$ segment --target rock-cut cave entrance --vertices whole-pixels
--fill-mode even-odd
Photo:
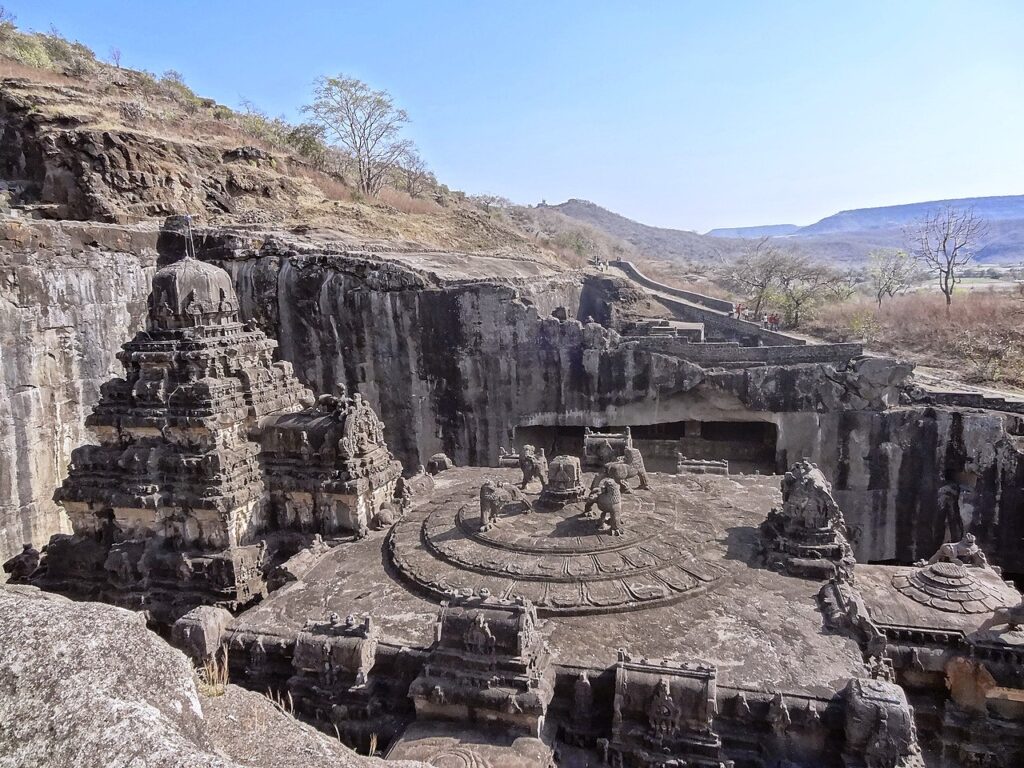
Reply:
[[[634,444],[642,451],[648,470],[675,473],[677,452],[692,459],[729,461],[731,471],[737,473],[774,473],[776,469],[776,449],[778,433],[775,423],[759,421],[705,421],[690,420],[682,421],[630,425]],[[517,450],[526,443],[544,449],[548,457],[561,454],[582,455],[584,426],[516,426],[513,442]],[[619,431],[623,426],[592,427],[597,430]]]

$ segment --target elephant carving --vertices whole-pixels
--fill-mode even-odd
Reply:
[[[638,449],[631,447],[624,448],[624,454],[616,461],[607,463],[601,472],[597,474],[590,488],[595,489],[602,479],[609,478],[615,480],[623,493],[631,493],[632,489],[628,486],[628,481],[634,477],[638,479],[638,489],[646,490],[650,487],[642,455]]]
[[[483,483],[480,489],[480,531],[486,531],[498,524],[500,515],[511,507],[517,507],[519,511],[531,512],[531,508],[524,494],[512,484],[488,480]]]

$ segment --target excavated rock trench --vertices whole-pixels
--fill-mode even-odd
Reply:
[[[224,266],[234,277],[243,315],[279,340],[281,357],[292,362],[300,379],[317,392],[332,391],[339,381],[368,398],[384,420],[388,444],[409,470],[441,450],[460,464],[494,465],[500,448],[512,445],[516,428],[648,425],[687,421],[774,423],[776,469],[806,456],[822,465],[854,530],[859,560],[908,562],[932,554],[951,524],[939,501],[939,489],[953,481],[961,486],[959,515],[997,562],[1011,572],[1023,572],[1024,471],[1020,456],[1020,417],[989,410],[900,405],[899,392],[909,370],[879,360],[706,369],[621,338],[600,327],[550,317],[562,305],[576,316],[608,320],[632,297],[629,289],[606,277],[554,272],[527,261],[461,256],[453,269],[436,254],[356,254],[286,233],[217,230],[199,237],[199,256]],[[28,540],[39,546],[65,525],[51,495],[64,476],[72,448],[90,440],[83,423],[103,381],[119,374],[116,352],[143,324],[150,276],[158,261],[174,258],[183,244],[149,226],[30,222],[7,218],[0,229],[0,512],[0,556],[7,558]],[[497,270],[506,277],[485,279]]]

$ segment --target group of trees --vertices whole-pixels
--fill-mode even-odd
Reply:
[[[748,299],[747,309],[757,318],[769,311],[781,311],[788,326],[796,327],[810,310],[822,302],[830,299],[843,300],[852,295],[856,282],[853,273],[836,269],[792,248],[783,248],[770,238],[765,236],[732,264],[726,276],[726,281],[731,288]]]
[[[946,206],[932,212],[906,230],[907,249],[876,249],[869,254],[866,268],[859,270],[841,270],[816,260],[791,246],[784,246],[769,237],[762,238],[731,264],[725,275],[725,281],[732,290],[746,298],[748,308],[756,318],[769,311],[781,311],[788,326],[795,327],[815,307],[829,300],[846,300],[859,291],[870,294],[880,307],[885,299],[890,299],[930,279],[934,279],[945,299],[948,314],[956,286],[962,281],[964,268],[972,262],[979,240],[985,235],[985,224],[972,210]]]

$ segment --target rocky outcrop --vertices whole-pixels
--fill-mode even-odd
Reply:
[[[185,656],[146,628],[141,615],[101,604],[74,602],[27,587],[0,587],[0,764],[3,768],[56,766],[110,768],[129,766],[136,768],[317,768],[382,765],[382,761],[358,756],[335,740],[280,712],[265,697],[227,685],[222,696],[206,697],[197,689],[195,672]]]
[[[33,85],[6,80],[0,104],[0,179],[10,180],[17,193],[15,203],[30,206],[49,218],[114,222],[186,212],[226,213],[246,209],[245,199],[294,199],[298,194],[297,185],[285,175],[275,170],[275,158],[259,149],[243,147],[225,152],[210,143],[155,136],[145,131],[113,127],[99,115],[90,114],[88,87],[76,85]],[[73,104],[87,112],[76,117],[53,118],[40,104],[63,105],[63,112],[74,112]]]

